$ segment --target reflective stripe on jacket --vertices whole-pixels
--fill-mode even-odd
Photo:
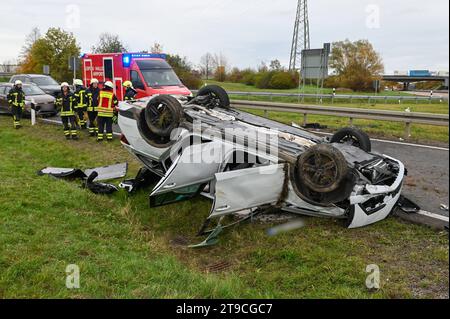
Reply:
[[[7,96],[8,102],[11,106],[22,107],[22,109],[25,105],[25,95],[23,91],[13,87],[9,92]]]
[[[77,101],[77,108],[83,108],[87,107],[87,103],[86,88],[82,86],[77,86],[75,93],[75,97]]]
[[[103,90],[100,92],[99,99],[99,104],[97,108],[98,114],[98,116],[103,117],[113,117],[114,115],[115,109],[118,104],[118,101],[116,97],[112,91],[107,90]]]
[[[69,94],[65,95],[62,93],[60,93],[56,100],[56,105],[61,109],[60,114],[60,116],[74,116],[75,114],[74,110],[77,104],[76,101],[76,97],[71,93],[67,93]]]
[[[86,90],[87,106],[87,111],[89,112],[93,112],[97,111],[98,102],[99,97],[100,89],[96,88],[94,88],[91,86],[90,88]]]

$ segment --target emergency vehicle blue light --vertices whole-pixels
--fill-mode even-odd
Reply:
[[[150,53],[134,53],[130,56],[133,58],[155,58],[166,59],[166,54]]]
[[[131,56],[129,55],[123,55],[123,66],[125,67],[129,67],[131,63]]]

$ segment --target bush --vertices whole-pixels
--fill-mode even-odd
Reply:
[[[248,73],[243,76],[241,83],[252,86],[256,85],[255,84],[255,73]]]
[[[242,82],[244,75],[243,71],[242,71],[237,68],[233,68],[232,70],[227,77],[227,79],[229,82],[238,83]]]
[[[261,73],[257,73],[255,77],[255,86],[260,89],[265,89],[270,88],[270,82],[274,73],[275,72],[259,72]]]
[[[185,71],[181,71],[178,75],[183,84],[188,88],[192,90],[195,90],[200,88],[202,84],[202,81],[200,75],[195,74],[191,72]]]
[[[282,72],[277,72],[272,76],[270,81],[269,84],[269,88],[274,89],[292,89],[297,87],[297,81],[295,80],[294,75],[288,72]]]

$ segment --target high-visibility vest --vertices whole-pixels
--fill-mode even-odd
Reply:
[[[78,103],[76,108],[84,108],[87,106],[86,91],[85,89],[81,89],[80,91],[76,92],[75,93],[76,98]]]
[[[113,117],[116,104],[116,101],[115,96],[113,92],[101,90],[99,97],[99,104],[97,108],[98,114],[98,116],[103,117]]]

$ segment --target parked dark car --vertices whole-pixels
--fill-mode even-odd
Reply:
[[[55,97],[45,93],[44,91],[37,86],[33,84],[23,84],[23,90],[25,94],[26,99],[25,110],[25,115],[29,115],[31,110],[32,103],[34,104],[38,115],[45,116],[51,116],[57,114],[57,110],[55,104]],[[14,84],[8,83],[0,83],[0,112],[10,112],[7,97],[8,94],[13,85]]]
[[[47,75],[35,74],[18,74],[12,76],[9,82],[13,83],[17,80],[23,81],[23,84],[33,84],[37,86],[42,89],[45,93],[49,94],[55,97],[60,93],[60,86],[56,80],[51,77]]]

